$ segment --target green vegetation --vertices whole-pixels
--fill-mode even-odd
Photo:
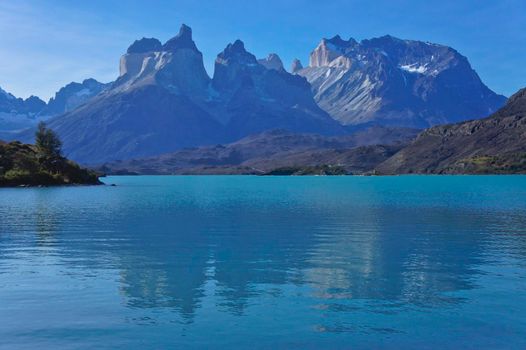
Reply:
[[[526,173],[526,153],[508,153],[497,156],[478,156],[460,161],[455,164],[454,169],[460,168],[465,172],[473,174],[522,174]]]
[[[17,141],[6,143],[0,142],[0,187],[13,186],[40,186],[79,184],[101,184],[95,172],[82,168],[78,165],[62,156],[61,149],[62,143],[56,134],[43,123],[39,123],[35,138],[35,145],[23,144]]]
[[[348,173],[344,168],[340,166],[324,165],[319,165],[315,166],[300,166],[282,167],[274,169],[264,174],[265,175],[277,175],[275,176],[284,175],[347,175]]]

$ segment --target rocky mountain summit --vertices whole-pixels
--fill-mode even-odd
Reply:
[[[46,106],[40,113],[41,115],[52,116],[59,115],[72,110],[85,103],[108,87],[109,84],[101,83],[94,79],[85,79],[82,83],[73,82],[60,89],[49,101]]]
[[[274,53],[270,53],[266,58],[262,59],[258,59],[258,63],[262,65],[266,68],[269,69],[273,69],[277,71],[281,71],[284,70],[283,63],[278,55]]]
[[[304,68],[300,60],[298,59],[294,59],[292,62],[291,67],[290,69],[291,73],[296,73]]]
[[[94,79],[87,79],[80,83],[72,82],[59,90],[47,103],[35,96],[31,96],[26,99],[17,98],[11,94],[6,92],[0,88],[0,134],[18,131],[35,126],[40,122],[74,109],[84,103],[85,103],[105,89],[109,85],[98,82]]]
[[[183,24],[178,34],[163,45],[155,38],[148,39],[144,38],[135,42],[128,48],[127,53],[122,56],[120,62],[120,75],[112,87],[110,93],[127,91],[147,85],[158,85],[172,93],[193,98],[203,97],[206,93],[210,80],[204,67],[202,54],[197,48],[192,39],[192,29]]]
[[[32,125],[37,125],[34,121],[41,111],[46,107],[46,103],[39,98],[34,96],[32,96],[26,99],[18,98],[0,88],[0,131],[7,131],[20,130]]]
[[[235,140],[247,135],[271,129],[281,128],[296,132],[307,132],[327,135],[344,134],[343,128],[325,112],[317,106],[310,91],[310,86],[304,78],[290,74],[283,69],[279,57],[271,55],[270,60],[280,64],[279,69],[260,64],[254,55],[245,50],[243,41],[238,40],[228,46],[217,56],[211,86],[217,97],[210,105],[212,113],[225,122],[228,139]]]
[[[308,82],[303,77],[291,74],[282,69],[281,61],[277,55],[271,55],[265,60],[258,62],[255,56],[246,50],[242,41],[238,40],[230,44],[217,56],[213,78],[208,77],[203,64],[203,58],[192,38],[192,30],[183,24],[177,36],[162,44],[156,39],[143,38],[134,42],[120,59],[120,76],[114,83],[87,103],[52,120],[49,124],[63,139],[66,154],[77,161],[92,163],[118,159],[129,159],[174,151],[180,148],[234,141],[244,136],[270,129],[282,128],[295,132],[307,132],[331,135],[344,134],[343,128],[316,104],[312,96]]]
[[[504,103],[505,97],[496,94],[484,85],[465,57],[450,47],[424,42],[398,39],[390,36],[360,41],[338,37],[322,40],[310,56],[309,65],[305,68],[297,58],[292,62],[291,73],[286,71],[279,56],[275,53],[259,59],[247,50],[241,39],[230,43],[216,57],[213,76],[208,75],[203,63],[203,57],[192,37],[192,29],[183,24],[177,35],[164,43],[155,38],[144,38],[134,41],[120,58],[118,79],[106,85],[93,79],[70,84],[59,90],[47,104],[35,97],[22,100],[0,90],[0,138],[13,139],[1,127],[7,125],[12,130],[21,129],[24,123],[10,123],[13,118],[25,113],[26,127],[33,125],[41,118],[51,118],[47,123],[63,139],[65,155],[86,164],[151,157],[187,148],[229,144],[248,136],[275,129],[301,134],[316,134],[330,137],[361,132],[372,127],[422,129],[430,126],[479,118],[489,115]],[[28,131],[15,137],[23,141],[30,141],[33,131]],[[381,144],[384,139],[365,133]]]
[[[484,85],[465,57],[450,47],[424,42],[400,39],[390,36],[376,38],[359,42],[352,38],[345,40],[338,36],[328,39],[323,39],[310,55],[309,66],[300,70],[296,62],[293,72],[305,77],[311,83],[316,102],[334,118],[345,125],[380,124],[423,128],[435,125],[484,117],[492,113],[502,106],[507,98],[496,94]]]

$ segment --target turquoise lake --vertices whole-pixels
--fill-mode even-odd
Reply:
[[[103,178],[104,182],[118,186],[0,189],[0,349],[174,349],[178,348],[225,349],[293,348],[306,349],[526,349],[526,176],[294,177],[216,176],[127,176]]]

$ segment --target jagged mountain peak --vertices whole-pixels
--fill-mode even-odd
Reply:
[[[180,49],[190,49],[198,51],[195,43],[192,38],[192,30],[188,25],[182,24],[180,28],[179,33],[174,37],[169,40],[163,45],[163,49],[167,51],[174,51]]]
[[[200,51],[183,49],[135,54],[125,54],[120,61],[124,73],[107,91],[82,107],[53,119],[50,125],[63,139],[66,152],[73,158],[87,163],[107,160],[124,159],[163,153],[181,148],[231,141],[269,129],[282,128],[292,131],[332,135],[344,133],[344,129],[326,113],[317,106],[312,97],[310,86],[303,77],[290,74],[284,70],[276,71],[258,64],[256,57],[247,51],[242,41],[237,40],[230,44],[218,55],[212,82],[205,72]],[[270,55],[269,61],[275,61],[280,57]],[[190,37],[183,32],[178,38]],[[85,137],[88,132],[92,137]]]
[[[192,38],[192,28],[182,23],[178,34],[161,46],[157,39],[141,39],[132,45],[133,49],[121,57],[120,64],[120,76],[109,92],[120,92],[124,90],[138,88],[145,85],[159,85],[176,94],[186,95],[189,97],[205,95],[210,79],[204,67],[202,55]]]
[[[3,97],[10,100],[15,99],[15,96],[14,96],[10,93],[7,92],[0,87],[0,96],[4,96]]]
[[[258,63],[264,66],[265,68],[273,70],[280,71],[284,70],[283,64],[281,59],[278,55],[274,53],[270,53],[267,57],[262,59],[258,59]]]
[[[257,64],[257,60],[255,56],[247,51],[244,44],[241,40],[237,39],[234,43],[229,43],[226,47],[217,57],[216,62],[231,61],[236,61],[237,63],[248,64]]]
[[[237,39],[232,43],[227,45],[227,50],[229,50],[233,52],[246,52],[246,51],[243,40]]]
[[[108,88],[109,84],[102,83],[92,78],[82,80],[82,83],[72,82],[61,88],[49,101],[46,107],[44,108],[42,113],[48,115],[58,115],[70,111],[83,104],[104,90]]]
[[[371,123],[386,123],[390,125],[416,127],[420,128],[438,124],[483,117],[493,112],[501,106],[505,98],[494,93],[484,85],[465,57],[450,47],[426,42],[401,39],[387,35],[378,38],[368,39],[358,42],[353,39],[343,40],[339,35],[329,39],[323,39],[310,55],[309,66],[299,72],[312,84],[316,100],[320,106],[343,124],[356,125]]]
[[[347,48],[355,45],[359,43],[353,38],[352,37],[347,40],[342,39],[340,35],[336,35],[333,37],[328,39],[326,38],[322,39],[321,44],[328,45],[326,44],[332,45],[338,48]]]
[[[39,120],[39,114],[46,105],[46,103],[39,98],[33,95],[25,99],[17,97],[8,92],[7,92],[0,88],[0,133],[4,131],[10,132],[24,129],[37,124]]]
[[[147,38],[143,37],[142,39],[136,40],[134,42],[127,50],[128,55],[129,54],[138,53],[144,53],[149,52],[158,51],[162,50],[162,45],[160,41],[158,39],[154,38]]]
[[[41,99],[38,96],[32,95],[30,96],[23,101],[36,109],[45,107],[46,103]]]
[[[334,61],[341,57],[345,58],[346,53],[353,50],[359,43],[355,39],[351,38],[348,40],[343,40],[339,34],[329,39],[323,38],[321,41],[311,54],[309,60],[309,66],[314,67],[329,66]],[[340,59],[332,65],[350,67],[350,62],[346,59]]]
[[[292,61],[291,68],[290,72],[294,74],[296,73],[302,69],[303,69],[303,66],[300,60],[296,58]]]
[[[221,89],[237,89],[237,85],[240,80],[247,80],[245,76],[250,71],[264,69],[262,65],[258,64],[258,61],[254,55],[246,50],[243,42],[238,39],[233,43],[229,43],[223,51],[216,56],[213,82],[214,86]]]

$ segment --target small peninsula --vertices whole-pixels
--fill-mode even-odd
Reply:
[[[0,187],[31,186],[83,185],[94,185],[103,184],[99,181],[97,173],[87,169],[81,168],[79,165],[63,156],[61,151],[62,143],[54,131],[48,128],[44,123],[39,123],[35,136],[35,145],[26,144],[16,141],[7,143],[0,141]]]

